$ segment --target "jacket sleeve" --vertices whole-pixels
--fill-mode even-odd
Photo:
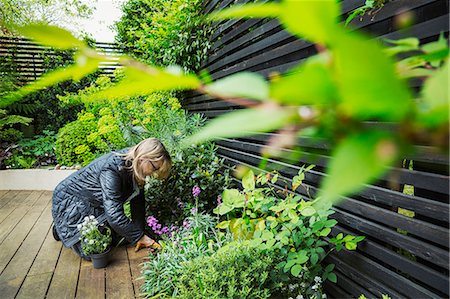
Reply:
[[[144,232],[137,223],[135,223],[126,217],[123,206],[125,199],[122,195],[121,190],[121,179],[119,173],[113,169],[109,168],[101,170],[100,181],[103,197],[103,203],[107,220],[112,229],[132,244],[136,243],[144,234]]]
[[[139,195],[130,200],[130,208],[132,221],[138,225],[143,231],[145,227],[145,202],[144,191],[145,190],[141,189]]]

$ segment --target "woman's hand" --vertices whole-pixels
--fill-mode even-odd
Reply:
[[[135,248],[135,252],[136,252],[142,248],[147,247],[148,249],[148,247],[156,249],[160,249],[161,247],[159,244],[152,239],[146,235],[143,235],[139,241],[137,241]]]

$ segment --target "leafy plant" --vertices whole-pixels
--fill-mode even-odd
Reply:
[[[179,272],[179,276],[175,283],[175,286],[178,292],[174,298],[269,298],[272,290],[276,288],[269,273],[273,272],[273,265],[276,258],[272,252],[263,252],[250,246],[238,243],[232,245],[228,245],[222,248],[216,253],[210,256],[202,256],[192,260],[185,262]]]
[[[111,78],[101,75],[93,84],[77,93],[59,97],[60,100],[68,105],[83,105],[85,109],[78,114],[78,119],[62,128],[59,133],[56,145],[56,151],[59,162],[66,165],[79,164],[85,165],[100,155],[112,150],[116,150],[131,146],[148,137],[155,137],[156,130],[161,129],[161,134],[169,129],[164,129],[164,124],[168,123],[165,118],[170,114],[178,115],[180,119],[182,114],[178,100],[169,93],[157,93],[144,97],[104,99],[96,101],[90,99],[91,94],[105,89],[111,86]],[[120,73],[116,73],[117,77],[120,78]]]
[[[198,116],[183,116],[187,118],[186,127],[178,126],[178,130],[170,132],[163,131],[156,135],[166,144],[172,145],[170,150],[173,162],[171,176],[163,182],[151,178],[146,186],[146,198],[148,211],[154,213],[157,218],[162,220],[167,223],[180,223],[185,216],[195,207],[200,211],[210,212],[217,204],[218,197],[230,182],[229,173],[223,166],[223,159],[220,159],[216,153],[216,146],[212,143],[206,143],[185,148],[181,148],[180,144],[185,136],[190,133],[199,129],[199,125],[203,122]],[[198,188],[199,192],[197,196],[191,193],[194,187]],[[169,117],[168,122],[172,121]],[[198,205],[194,204],[198,201]]]
[[[5,160],[6,167],[11,168],[31,168],[35,166],[41,166],[56,165],[56,157],[54,151],[56,136],[54,132],[44,130],[43,135],[37,135],[32,138],[24,138],[19,141],[12,151],[12,156]]]
[[[115,25],[117,32],[116,41],[128,51],[140,59],[151,64],[165,66],[177,64],[181,66],[186,70],[199,70],[201,62],[205,59],[210,45],[209,38],[211,31],[209,25],[204,23],[204,18],[201,12],[203,2],[199,0],[171,0],[167,1],[155,0],[144,1],[138,0],[132,0],[124,3],[122,7],[123,16]]]
[[[221,245],[222,239],[214,233],[214,227],[217,221],[209,215],[200,213],[195,213],[185,220],[183,226],[179,227],[171,226],[170,233],[161,235],[163,238],[160,242],[162,247],[161,251],[150,257],[148,262],[143,263],[143,274],[144,282],[142,289],[146,297],[173,298],[178,292],[175,284],[179,277],[179,272],[185,262],[200,256],[206,256],[211,254]]]
[[[364,5],[352,11],[348,16],[345,22],[345,26],[347,26],[355,17],[362,16],[367,12],[369,11],[368,15],[375,15],[377,11],[383,7],[385,3],[386,3],[390,0],[366,0]]]
[[[78,229],[80,232],[80,238],[82,250],[85,255],[99,254],[104,252],[108,250],[111,244],[112,240],[111,235],[111,231],[109,227],[102,227],[103,233],[99,230],[98,223],[94,216],[85,216],[83,223],[78,225]]]
[[[249,171],[242,179],[243,192],[233,188],[225,190],[222,196],[223,203],[214,210],[219,215],[230,215],[229,219],[218,224],[218,228],[230,230],[236,239],[251,239],[253,245],[262,250],[274,250],[282,259],[275,267],[281,271],[282,281],[289,281],[293,277],[298,279],[298,285],[305,285],[301,290],[301,295],[310,297],[321,298],[320,290],[317,286],[313,289],[318,276],[321,282],[327,280],[336,282],[336,275],[332,272],[334,265],[323,266],[322,261],[332,250],[341,251],[344,246],[349,250],[355,250],[358,243],[365,238],[339,234],[336,238],[330,238],[328,243],[322,239],[329,235],[333,227],[337,224],[336,220],[328,218],[334,211],[314,208],[314,201],[304,201],[301,196],[290,193],[285,189],[283,193],[284,199],[279,198],[274,187],[256,188],[257,183],[264,184],[269,183],[269,178],[264,174],[260,174],[255,178],[253,171]],[[301,169],[292,184],[292,189],[296,189],[302,183],[305,169]],[[277,175],[270,179],[270,184],[276,184],[279,179]],[[326,250],[329,243],[334,245],[331,249]]]
[[[319,193],[321,199],[315,204],[327,207],[347,194],[359,191],[367,184],[378,178],[401,157],[411,152],[413,143],[436,145],[448,150],[447,138],[449,126],[448,111],[449,101],[444,82],[448,80],[447,68],[448,52],[444,55],[431,49],[428,57],[439,54],[441,67],[428,76],[418,100],[414,98],[403,77],[397,73],[395,64],[379,43],[360,33],[346,29],[338,20],[340,12],[340,3],[334,0],[318,1],[283,0],[279,2],[257,3],[238,5],[214,14],[211,18],[215,20],[235,18],[264,17],[276,17],[289,32],[319,45],[320,54],[304,60],[291,71],[268,82],[262,77],[251,73],[237,74],[213,82],[203,83],[201,79],[191,74],[183,74],[179,69],[150,67],[139,63],[128,57],[120,57],[119,61],[124,67],[124,78],[114,86],[91,95],[91,99],[110,99],[125,96],[148,95],[155,91],[193,89],[249,108],[226,114],[213,120],[194,136],[185,141],[186,146],[223,137],[250,135],[259,132],[267,132],[285,128],[288,135],[283,146],[292,146],[297,136],[320,137],[328,139],[334,149],[330,163]],[[96,69],[101,61],[111,59],[89,51],[85,43],[75,38],[68,32],[52,27],[31,25],[16,28],[20,32],[44,44],[65,49],[77,47],[75,64],[65,69],[54,72],[12,94],[1,99],[0,108],[15,102],[22,96],[58,82],[70,79],[78,80]],[[364,125],[368,122],[394,122],[400,129],[394,130]],[[239,89],[235,91],[223,87],[238,75],[240,79]],[[261,102],[261,92],[255,93],[253,85],[246,82],[256,82],[268,92]],[[422,73],[413,76],[425,77]]]

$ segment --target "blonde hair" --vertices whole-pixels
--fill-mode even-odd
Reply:
[[[155,171],[151,175],[155,177],[160,179],[164,179],[169,176],[172,163],[170,155],[162,143],[158,139],[154,138],[149,138],[142,141],[138,144],[133,147],[125,154],[120,154],[127,163],[129,169],[132,169],[134,178],[140,187],[145,184],[145,178],[146,176],[143,172],[142,166],[145,161],[155,162],[158,161],[162,161],[161,166]]]

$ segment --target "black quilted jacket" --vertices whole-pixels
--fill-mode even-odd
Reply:
[[[107,222],[112,229],[131,243],[137,242],[144,233],[144,214],[145,206],[143,189],[139,189],[132,176],[132,172],[125,168],[125,161],[114,153],[109,153],[98,158],[85,167],[74,173],[59,184],[53,192],[53,198],[52,213],[56,230],[61,240],[66,247],[70,247],[79,241],[79,233],[77,225],[83,222],[85,216],[94,215],[101,224]],[[132,220],[126,217],[124,213],[123,204],[130,199]],[[124,153],[129,149],[124,149],[116,153]]]

